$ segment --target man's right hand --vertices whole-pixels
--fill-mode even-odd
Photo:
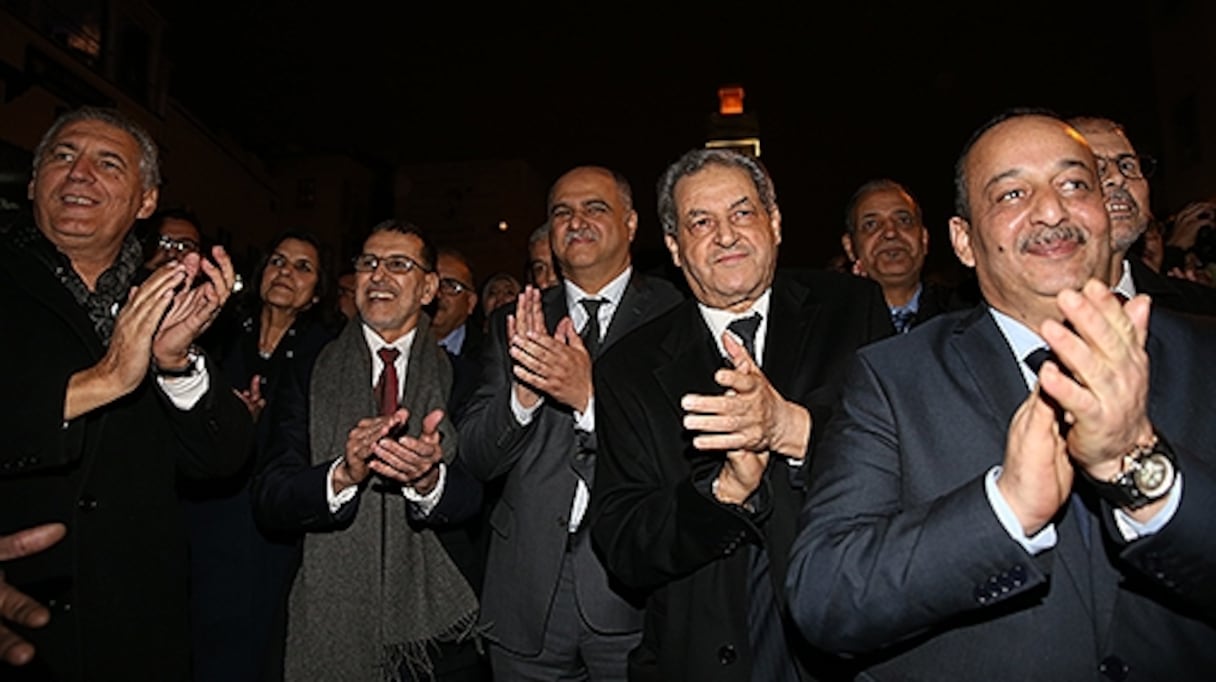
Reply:
[[[343,460],[334,470],[332,485],[334,495],[345,489],[360,484],[370,476],[369,460],[374,456],[373,445],[386,436],[393,427],[405,423],[409,415],[408,409],[400,409],[391,415],[361,419],[349,433]]]
[[[7,583],[0,571],[0,658],[10,665],[21,666],[31,661],[35,653],[35,648],[6,626],[10,622],[27,628],[37,628],[46,625],[50,619],[49,611],[33,599]],[[49,523],[0,537],[0,561],[10,560],[34,554],[51,546],[63,538],[67,529],[62,523]]]
[[[530,332],[541,334],[546,334],[540,290],[528,284],[518,297],[515,315],[507,316],[507,343],[510,348],[515,339],[525,337]],[[540,401],[540,394],[529,385],[515,378],[512,383],[516,399],[526,409],[531,409]]]
[[[1054,407],[1036,387],[1015,413],[1009,426],[1006,449],[1000,477],[996,480],[996,487],[1021,524],[1024,532],[1028,537],[1036,534],[1047,525],[1067,499],[1071,491],[1074,474],[1073,466],[1068,454],[1066,441],[1060,432]]]
[[[152,341],[162,317],[172,301],[175,288],[184,283],[187,277],[186,269],[180,263],[172,262],[155,271],[141,286],[132,289],[127,303],[118,314],[107,352],[96,365],[76,373],[70,378],[64,405],[64,420],[69,420],[109,403],[133,391],[146,376],[151,358]]]

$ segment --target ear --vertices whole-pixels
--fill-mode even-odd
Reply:
[[[467,308],[466,314],[471,315],[476,308],[478,302],[478,298],[477,294],[470,292],[469,300]]]
[[[633,241],[636,231],[638,223],[638,218],[636,210],[631,209],[626,216],[625,223],[628,229],[628,237],[630,244]]]
[[[32,175],[30,180],[27,186],[27,199],[31,201],[35,200],[35,189],[36,171]]]
[[[842,247],[849,261],[852,262],[858,260],[854,252],[852,239],[850,234],[847,232],[841,235],[841,241]]]
[[[774,206],[770,213],[770,228],[772,231],[775,246],[781,244],[781,214],[778,207]]]
[[[921,245],[923,253],[927,253],[929,244],[929,230],[922,225],[921,230]]]
[[[678,268],[682,268],[682,266],[679,251],[679,246],[677,240],[669,234],[664,234],[664,240],[667,248],[671,256],[674,265]]]
[[[158,201],[158,190],[155,186],[144,191],[141,200],[141,204],[136,216],[137,218],[142,219],[149,217],[155,211]]]
[[[428,305],[433,301],[438,289],[439,279],[438,273],[433,272],[425,274],[424,278],[422,295],[420,301],[423,306]]]
[[[969,222],[960,217],[956,216],[949,220],[949,229],[952,246],[959,260],[968,267],[975,268],[975,261],[972,240],[972,228]]]

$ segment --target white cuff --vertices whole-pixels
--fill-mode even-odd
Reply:
[[[1033,536],[1027,536],[1013,511],[1001,494],[996,484],[1002,470],[1001,466],[997,465],[988,471],[985,477],[985,492],[991,508],[1010,537],[1016,541],[1031,555],[1036,555],[1054,547],[1057,542],[1057,535],[1053,524],[1048,524]]]
[[[439,472],[438,479],[435,486],[429,494],[420,494],[411,486],[402,486],[402,493],[407,500],[415,505],[423,517],[428,516],[438,503],[443,494],[446,478],[446,464],[442,461],[438,463]]]
[[[350,486],[335,494],[333,491],[333,481],[336,468],[343,462],[343,458],[339,457],[333,462],[326,477],[325,488],[329,510],[331,514],[336,514],[343,506],[351,501],[355,496],[359,486]]]
[[[188,411],[193,408],[209,389],[209,375],[207,371],[205,357],[200,354],[196,360],[196,372],[186,377],[178,377],[156,376],[157,382],[162,391],[174,406],[183,411]]]
[[[514,389],[514,383],[509,387],[510,406],[517,422],[522,426],[527,426],[532,420],[535,413],[544,404],[544,399],[543,395],[532,408],[527,408],[522,405],[518,399]]]
[[[589,433],[595,433],[594,395],[589,397],[585,414],[574,409],[573,413],[575,420],[575,425],[576,429]]]
[[[1114,520],[1124,540],[1129,542],[1159,532],[1175,515],[1180,505],[1182,490],[1182,475],[1179,473],[1167,496],[1166,502],[1162,509],[1147,521],[1142,523],[1136,520],[1119,507],[1114,510]]]

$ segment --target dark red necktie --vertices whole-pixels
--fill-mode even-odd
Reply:
[[[385,365],[375,389],[381,415],[389,415],[396,411],[398,406],[399,384],[395,361],[400,354],[398,349],[390,347],[384,347],[376,352]]]

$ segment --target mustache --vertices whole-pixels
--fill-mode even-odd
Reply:
[[[1019,240],[1018,247],[1019,253],[1026,253],[1032,246],[1048,244],[1063,241],[1074,241],[1082,246],[1088,242],[1088,233],[1082,229],[1072,224],[1054,226],[1046,227],[1025,235]]]
[[[589,227],[571,227],[566,232],[563,239],[563,244],[568,245],[573,241],[577,239],[593,240],[596,239],[596,233]]]

